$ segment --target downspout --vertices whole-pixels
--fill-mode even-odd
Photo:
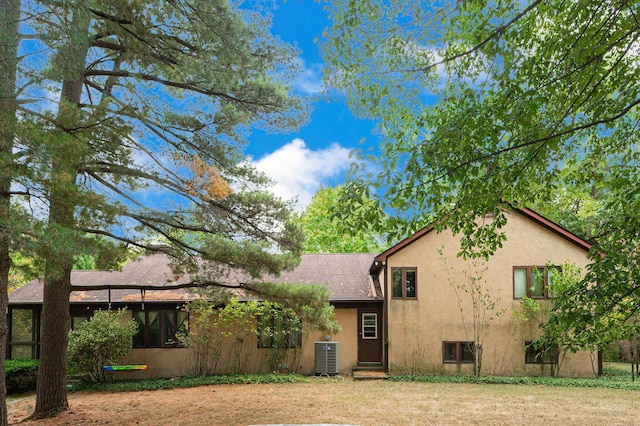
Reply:
[[[383,364],[385,372],[389,372],[388,354],[389,352],[388,347],[389,343],[388,340],[388,301],[387,280],[387,262],[383,261],[383,268],[384,288],[382,285],[381,287],[383,295],[383,322],[384,320],[383,335],[384,339],[383,346]]]

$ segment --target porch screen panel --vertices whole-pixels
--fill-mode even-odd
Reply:
[[[136,334],[133,340],[133,347],[144,347],[145,345],[146,322],[145,315],[145,311],[137,311],[134,315],[134,319],[138,325],[138,329]]]
[[[174,346],[177,342],[175,338],[175,330],[174,317],[173,312],[163,311],[162,314],[162,326],[163,332],[162,334],[164,338],[163,346]]]
[[[11,328],[11,342],[9,342],[9,358],[17,359],[18,358],[36,358],[35,350],[36,344],[35,337],[36,333],[34,321],[34,311],[30,309],[12,309]]]
[[[30,342],[34,340],[33,310],[29,309],[13,309],[12,324],[12,342]]]
[[[151,347],[157,347],[161,346],[162,340],[161,342],[160,323],[159,312],[155,311],[147,311],[147,334],[148,338],[146,346]]]

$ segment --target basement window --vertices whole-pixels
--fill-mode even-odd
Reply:
[[[443,342],[443,363],[474,363],[474,343],[469,341],[460,341],[454,342],[450,341],[448,342]]]

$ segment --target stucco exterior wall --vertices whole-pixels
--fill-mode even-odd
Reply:
[[[525,364],[524,342],[535,339],[539,334],[534,323],[514,318],[513,312],[520,309],[522,303],[513,294],[513,266],[544,266],[548,264],[560,265],[568,261],[583,267],[588,263],[586,251],[533,221],[517,213],[512,213],[504,230],[508,239],[489,261],[476,263],[458,258],[459,241],[449,230],[439,233],[432,231],[388,257],[384,272],[380,278],[388,298],[388,366],[391,373],[411,372],[447,374],[472,373],[473,364],[444,364],[443,359],[443,341],[473,341],[472,303],[470,297],[459,286],[480,274],[496,305],[495,312],[502,311],[501,315],[489,321],[484,342],[482,373],[498,375],[549,375],[550,364]],[[392,267],[417,267],[417,300],[391,298],[391,271]],[[562,376],[592,376],[593,372],[590,353],[581,352],[576,354],[567,354],[558,372]]]
[[[134,379],[156,377],[178,377],[192,374],[194,362],[192,348],[134,348],[130,356],[122,362],[126,364],[144,364],[148,366],[146,370],[138,370],[122,372],[116,372],[116,378],[129,378]],[[216,373],[240,372],[235,370],[241,365],[242,372],[251,373],[269,372],[270,368],[268,364],[269,349],[263,348],[258,348],[255,334],[238,332],[227,338],[217,340],[221,345],[219,359],[216,366]],[[334,312],[343,331],[330,337],[331,341],[339,342],[339,369],[341,374],[349,374],[353,366],[357,364],[357,308],[336,308]],[[315,341],[325,341],[325,335],[320,331],[311,331],[303,336],[303,346],[299,349],[287,349],[287,355],[278,368],[278,372],[293,372],[301,374],[311,375],[315,373]],[[124,318],[131,319],[131,310]]]
[[[344,375],[352,373],[352,369],[357,363],[357,308],[335,308],[336,317],[343,330],[340,333],[330,336],[330,340],[339,343],[338,365],[340,374]],[[314,331],[309,333],[303,346],[301,359],[299,373],[304,374],[311,375],[315,374],[315,341],[325,341],[325,335],[319,331]]]

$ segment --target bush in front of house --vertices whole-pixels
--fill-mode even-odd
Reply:
[[[102,366],[120,364],[123,358],[130,353],[132,346],[132,339],[137,330],[137,324],[132,320],[124,320],[123,316],[127,313],[125,308],[117,311],[96,311],[90,320],[82,324],[76,329],[70,332],[67,357],[70,371],[74,373],[89,373],[92,379],[99,382],[108,381],[113,375],[109,372],[104,370]]]
[[[37,359],[31,359],[25,358],[23,359],[7,359],[5,362],[5,378],[8,393],[14,393],[32,390],[34,390],[36,386],[37,372],[39,363]]]

